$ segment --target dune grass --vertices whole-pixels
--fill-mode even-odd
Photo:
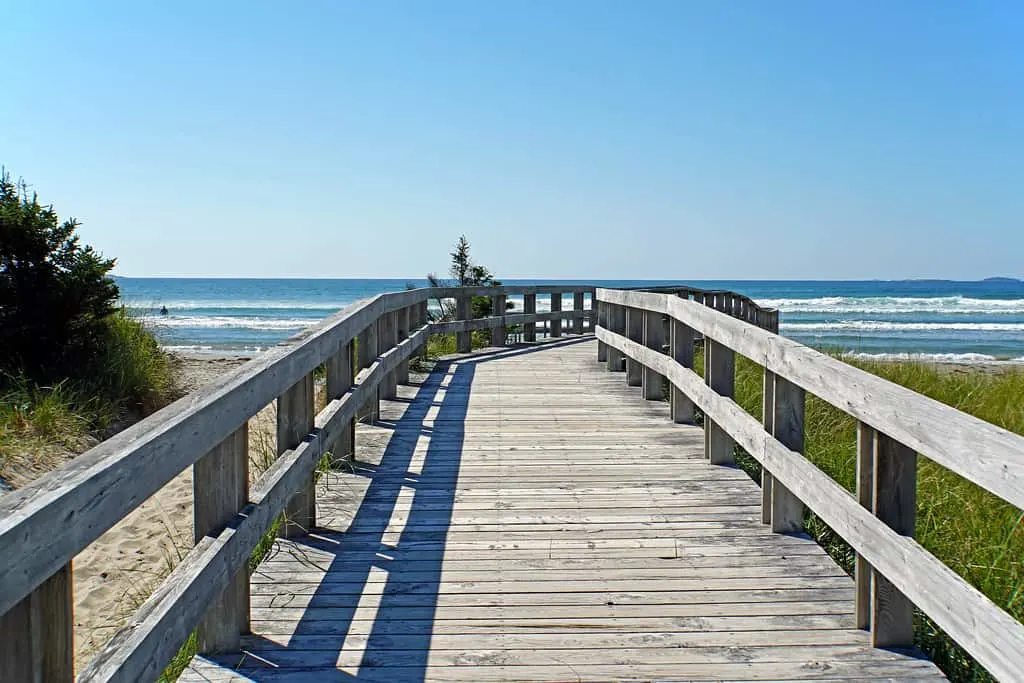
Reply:
[[[918,469],[916,538],[924,547],[1014,617],[1024,622],[1024,515],[1022,511],[972,483],[921,456]],[[1024,372],[1018,369],[995,371],[966,367],[939,366],[910,362],[850,362],[857,367],[1011,431],[1024,435]],[[847,490],[855,492],[856,450],[856,419],[808,393],[805,418],[805,456]],[[916,628],[917,643],[954,682],[994,680],[928,618],[919,613]],[[736,402],[753,416],[761,418],[763,369],[746,358],[736,356]],[[805,518],[807,530],[852,575],[855,555],[851,548],[812,513]],[[737,448],[737,463],[759,483],[761,466],[751,457]],[[703,356],[699,350],[694,364],[699,374],[703,374]]]
[[[170,357],[162,350],[150,332],[122,309],[109,316],[105,323],[105,342],[98,358],[78,375],[48,386],[42,386],[22,376],[0,376],[0,478],[10,486],[19,487],[55,468],[126,424],[155,411],[179,395]]]

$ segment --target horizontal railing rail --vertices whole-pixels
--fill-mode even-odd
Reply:
[[[0,498],[0,680],[71,681],[73,668],[71,564],[75,556],[188,467],[194,467],[195,546],[128,623],[79,674],[78,681],[131,681],[155,679],[196,627],[203,652],[237,650],[240,634],[248,630],[248,557],[284,512],[284,535],[302,534],[315,524],[315,468],[323,455],[331,451],[336,461],[354,452],[354,418],[376,415],[378,400],[394,397],[397,383],[407,378],[409,361],[433,334],[455,332],[459,351],[469,351],[472,331],[490,329],[492,344],[504,345],[508,326],[522,324],[529,342],[536,338],[535,324],[546,322],[551,336],[561,336],[563,321],[577,334],[594,329],[593,310],[585,308],[585,298],[593,300],[594,286],[427,287],[379,295],[346,308],[199,391],[150,416],[24,488]],[[248,420],[276,400],[278,460],[249,487],[248,479]],[[454,298],[460,320],[429,321],[428,301]],[[315,413],[313,372],[320,366],[326,367],[327,408]],[[492,297],[494,316],[472,319],[471,302],[477,296]],[[508,295],[523,295],[524,312],[505,312]],[[536,313],[537,295],[550,297],[552,312]],[[572,295],[573,309],[561,310],[565,295]]]
[[[1024,667],[1024,626],[913,540],[917,457],[918,452],[1017,507],[1024,508],[1024,438],[804,346],[748,323],[748,316],[737,316],[731,303],[709,308],[674,293],[597,289],[599,351],[611,371],[626,371],[628,383],[643,386],[646,398],[659,398],[662,377],[672,385],[672,417],[679,422],[692,421],[695,407],[704,414],[705,452],[713,464],[732,463],[734,445],[740,446],[762,465],[762,518],[775,532],[801,532],[805,504],[856,551],[857,620],[860,627],[870,629],[875,646],[912,647],[915,605],[999,680],[1019,680]],[[802,456],[804,405],[807,391],[858,419],[858,488],[854,496]],[[762,420],[758,421],[733,401],[736,352],[762,366],[765,374]],[[693,370],[693,341],[698,334],[704,337],[704,379]],[[667,355],[663,331],[666,321],[669,327]]]

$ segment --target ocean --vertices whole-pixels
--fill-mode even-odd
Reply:
[[[780,334],[820,349],[867,357],[976,362],[1000,360],[1024,362],[1024,281],[1002,279],[966,282],[913,280],[909,281],[635,281],[506,280],[506,284],[594,284],[611,288],[680,284],[737,291],[780,311]],[[218,279],[196,278],[117,278],[124,304],[148,324],[164,345],[172,350],[226,354],[253,354],[272,346],[346,305],[378,293],[404,290],[408,285],[427,286],[420,279]],[[510,297],[514,305],[521,310],[521,297]],[[547,301],[539,300],[537,309],[546,311]],[[563,307],[572,308],[570,296]]]

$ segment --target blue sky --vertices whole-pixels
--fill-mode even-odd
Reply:
[[[124,275],[411,276],[445,268],[450,244],[464,231],[477,258],[503,277],[653,278],[867,278],[1024,276],[1024,4],[1003,2],[679,0],[667,2],[209,2],[22,2],[5,6],[0,38],[5,73],[0,98],[0,163],[35,186],[45,201],[82,221],[84,238],[117,259]]]

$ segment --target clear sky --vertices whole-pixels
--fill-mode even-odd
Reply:
[[[32,2],[4,2],[0,24],[0,163],[30,182],[60,213],[81,219],[84,238],[118,260],[123,275],[414,276],[445,268],[451,243],[464,231],[477,258],[503,277],[654,278],[867,278],[1024,276],[1024,2],[873,0],[438,2]]]

